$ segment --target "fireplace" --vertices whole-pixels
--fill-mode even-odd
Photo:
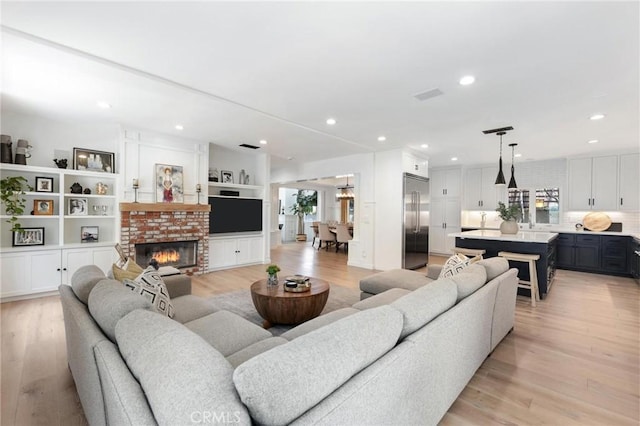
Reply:
[[[142,266],[148,265],[152,258],[157,260],[160,266],[172,266],[178,268],[192,267],[197,265],[197,258],[198,240],[189,240],[187,241],[164,242],[150,243],[139,243],[135,244],[135,259],[136,263]]]

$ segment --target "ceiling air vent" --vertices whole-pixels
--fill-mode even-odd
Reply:
[[[429,90],[414,95],[415,98],[421,101],[422,101],[442,95],[443,93],[440,89],[436,88]]]
[[[252,149],[258,149],[261,147],[257,146],[244,143],[239,145],[240,147]]]

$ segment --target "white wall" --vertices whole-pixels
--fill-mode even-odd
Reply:
[[[116,153],[116,165],[120,161],[117,154],[119,142],[120,129],[118,125],[90,124],[77,124],[73,122],[56,121],[38,116],[21,114],[15,112],[2,110],[0,132],[12,136],[12,152],[15,157],[17,140],[26,138],[33,147],[31,151],[32,158],[27,159],[27,165],[47,167],[56,167],[53,158],[61,159],[63,154],[68,160],[68,170],[73,168],[72,154],[75,147]]]
[[[183,190],[185,203],[195,204],[197,200],[196,185],[201,183],[202,189],[200,203],[206,203],[207,173],[207,167],[209,151],[209,144],[192,140],[133,129],[123,129],[121,136],[121,146],[122,158],[120,170],[121,190],[121,200],[134,201],[134,195],[132,184],[134,178],[139,180],[138,202],[156,202],[156,164],[163,164],[183,167]]]

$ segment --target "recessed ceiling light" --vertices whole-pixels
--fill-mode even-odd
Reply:
[[[334,125],[336,124],[336,120],[333,118],[329,118],[326,120],[326,124],[329,125]]]
[[[600,113],[595,113],[597,114],[593,114],[590,118],[590,120],[599,120],[604,118],[605,116],[604,114]]]
[[[522,154],[518,153],[517,153],[513,156],[517,158],[522,157]]]
[[[458,161],[458,158],[457,157],[453,157],[452,156],[451,161]]]
[[[376,139],[380,142],[382,142],[386,141],[386,137],[384,136],[380,136]]]
[[[294,159],[294,157],[290,156],[286,158],[286,159],[290,161]]]
[[[97,101],[97,106],[104,109],[110,109],[111,107],[112,106],[108,103],[103,101],[99,101],[98,103]]]
[[[176,126],[175,124],[175,129],[179,130],[183,130],[184,129],[183,125],[179,124],[177,124]]]
[[[595,140],[590,140],[586,143],[593,144],[598,143],[598,140],[594,139]]]
[[[462,77],[459,81],[459,84],[462,85],[470,85],[474,83],[475,81],[475,77],[470,75]]]
[[[428,144],[423,144],[422,143],[421,148],[427,149],[425,148],[428,148]]]
[[[267,141],[263,139],[264,140],[260,140],[259,143],[265,145],[267,144]]]

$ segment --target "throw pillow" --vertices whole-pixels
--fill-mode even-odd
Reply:
[[[470,264],[471,259],[464,255],[460,254],[454,254],[446,261],[440,273],[439,278],[447,277],[451,277],[459,273]]]
[[[171,302],[169,294],[165,284],[156,270],[150,266],[134,279],[136,280],[124,279],[123,282],[124,286],[135,292],[140,294],[149,300],[157,311],[171,318],[174,318],[174,307]]]
[[[121,281],[125,279],[134,280],[145,270],[138,265],[131,259],[129,258],[126,263],[122,266],[118,266],[118,264],[112,264],[112,270],[113,276],[116,280]]]

